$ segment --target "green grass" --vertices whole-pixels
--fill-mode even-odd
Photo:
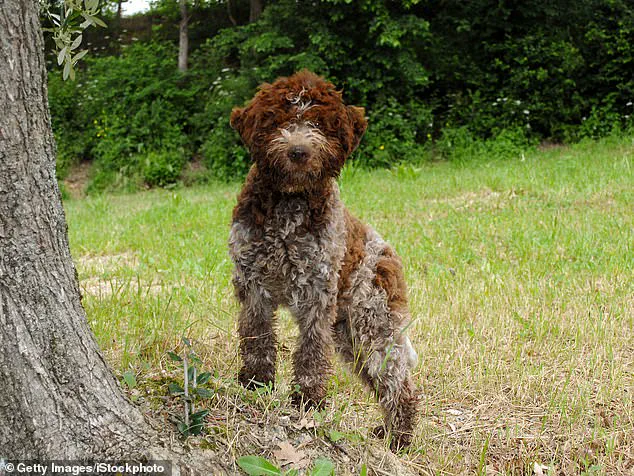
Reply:
[[[350,167],[342,175],[341,190],[348,209],[378,230],[402,256],[410,289],[411,310],[416,319],[409,332],[421,358],[414,375],[424,391],[420,424],[413,448],[401,457],[407,469],[424,474],[532,474],[535,462],[549,467],[547,474],[626,474],[634,469],[634,142],[629,137],[532,152],[522,159],[442,163],[369,172]],[[217,184],[196,188],[102,196],[66,202],[71,246],[78,268],[89,322],[111,365],[119,372],[133,368],[140,382],[174,372],[164,353],[178,347],[181,334],[189,335],[223,396],[210,404],[216,411],[215,432],[207,442],[237,458],[250,447],[235,443],[244,437],[242,413],[256,410],[267,423],[290,412],[287,398],[294,327],[288,316],[281,320],[280,383],[271,394],[254,394],[243,390],[234,382],[239,363],[234,317],[237,311],[230,283],[231,266],[226,246],[232,209],[239,186]],[[369,459],[367,448],[376,443],[367,434],[380,418],[372,399],[340,366],[331,383],[331,401],[314,436],[324,438],[330,430],[343,434],[360,459],[339,464],[339,473],[345,474]],[[254,445],[269,457],[273,448]]]

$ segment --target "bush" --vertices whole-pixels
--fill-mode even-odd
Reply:
[[[158,186],[163,187],[177,182],[180,177],[185,160],[182,151],[171,150],[173,151],[149,152],[141,159],[143,177],[147,185],[152,186]]]
[[[258,85],[307,67],[342,87],[346,103],[365,107],[370,126],[356,156],[360,166],[377,167],[419,163],[433,147],[443,157],[464,161],[472,157],[513,157],[540,140],[569,141],[602,136],[633,127],[634,78],[630,72],[634,56],[634,6],[623,0],[592,0],[516,3],[482,0],[467,3],[454,0],[435,2],[369,0],[365,1],[334,0],[311,2],[284,0],[269,2],[258,21],[220,29],[231,24],[223,6],[201,3],[192,10],[195,19],[215,18],[209,25],[194,22],[189,71],[184,75],[176,70],[175,24],[162,25],[142,34],[156,41],[117,46],[118,56],[97,56],[93,51],[77,83],[62,82],[57,71],[50,76],[49,96],[58,148],[58,175],[63,176],[71,165],[82,159],[94,159],[95,173],[90,190],[145,184],[157,186],[173,183],[188,157],[200,155],[211,175],[226,180],[240,179],[250,168],[250,158],[229,124],[230,111],[252,97]],[[160,1],[149,17],[177,23],[179,13],[174,3]],[[246,21],[249,2],[236,2],[234,14]]]
[[[442,158],[457,162],[466,162],[476,160],[484,160],[489,161],[520,158],[536,146],[536,141],[527,136],[522,128],[507,129],[500,131],[497,135],[486,140],[478,138],[466,127],[445,129],[441,138],[436,142],[436,151]]]
[[[197,106],[198,85],[189,83],[176,69],[176,50],[173,45],[152,43],[144,44],[137,43],[125,48],[120,56],[91,57],[87,63],[86,71],[81,74],[77,83],[69,82],[60,83],[55,75],[51,75],[52,110],[55,118],[54,127],[60,153],[59,168],[64,170],[67,164],[84,158],[93,159],[94,179],[89,189],[93,191],[136,183],[138,177],[147,178],[146,183],[153,185],[170,184],[186,162],[184,158],[195,145],[189,134],[189,118]],[[162,167],[146,169],[147,162],[169,164],[168,168]]]

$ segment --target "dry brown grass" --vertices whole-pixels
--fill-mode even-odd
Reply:
[[[404,178],[393,172],[345,172],[341,189],[349,207],[393,243],[404,260],[415,322],[409,332],[421,358],[415,376],[423,391],[420,425],[412,448],[395,458],[386,449],[386,443],[368,434],[381,418],[374,400],[341,365],[330,383],[329,403],[321,413],[300,414],[289,402],[290,360],[296,329],[289,316],[281,314],[278,383],[274,391],[257,393],[244,390],[235,382],[239,363],[234,318],[238,310],[232,295],[226,240],[236,186],[216,185],[212,187],[114,197],[106,196],[67,203],[72,247],[76,255],[89,320],[111,364],[119,371],[135,371],[138,382],[131,395],[176,437],[172,419],[181,411],[179,399],[167,395],[167,382],[180,377],[178,367],[164,356],[168,350],[180,350],[181,335],[190,337],[205,369],[215,374],[209,385],[215,396],[203,404],[210,410],[207,435],[190,439],[190,444],[212,449],[218,457],[233,461],[246,454],[260,454],[275,462],[279,443],[288,442],[306,453],[311,462],[322,455],[337,463],[337,474],[358,474],[365,463],[370,474],[634,474],[634,213],[633,147],[630,141],[548,149],[522,161],[462,166],[432,165]]]

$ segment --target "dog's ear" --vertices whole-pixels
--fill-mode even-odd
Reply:
[[[348,106],[346,108],[352,133],[352,140],[349,154],[351,154],[358,146],[367,128],[367,121],[365,117],[365,111],[364,107]]]
[[[255,124],[256,120],[253,113],[253,109],[251,105],[242,108],[238,107],[233,109],[230,118],[230,126],[239,133],[242,140],[246,147],[250,150],[254,139],[254,132],[256,129]]]
[[[231,113],[230,119],[230,123],[231,127],[239,133],[241,137],[243,133],[244,117],[244,113],[246,108],[234,107]]]

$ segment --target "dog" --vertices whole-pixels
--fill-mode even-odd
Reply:
[[[229,243],[230,253],[234,265],[233,282],[241,308],[238,321],[242,367],[237,378],[247,388],[274,383],[276,366],[275,310],[286,305],[300,328],[299,341],[293,356],[295,400],[306,405],[323,406],[333,351],[337,352],[376,394],[385,417],[384,424],[374,431],[378,436],[392,434],[391,447],[397,449],[410,444],[416,420],[418,392],[410,374],[418,358],[405,331],[410,321],[406,287],[400,259],[391,247],[371,228],[353,216],[342,204],[336,180],[346,160],[358,146],[367,126],[364,108],[344,105],[341,94],[333,84],[306,70],[261,86],[247,106],[232,109],[230,124],[240,135],[253,161],[233,212]]]

